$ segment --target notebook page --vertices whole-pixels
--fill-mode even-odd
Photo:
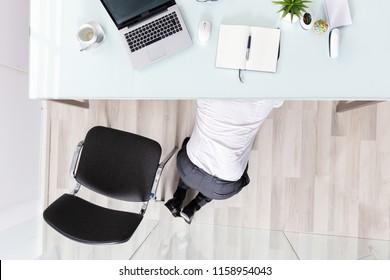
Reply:
[[[221,25],[220,27],[216,62],[216,66],[222,68],[241,69],[245,69],[246,59],[246,50],[249,33],[249,26],[233,25]]]
[[[247,61],[246,68],[248,70],[253,70],[271,72],[276,72],[277,68],[277,60],[279,48],[280,33],[280,29],[257,27],[251,27],[251,31],[252,39],[249,60]]]

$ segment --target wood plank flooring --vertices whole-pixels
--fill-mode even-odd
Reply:
[[[254,144],[250,158],[249,171],[251,182],[239,195],[227,200],[210,202],[196,216],[193,223],[201,223],[269,229],[390,240],[390,102],[383,102],[343,113],[335,113],[337,101],[286,101],[282,107],[273,111],[261,128]],[[92,126],[103,125],[134,132],[154,139],[162,145],[164,156],[176,146],[180,146],[183,139],[191,133],[195,118],[196,102],[179,100],[159,101],[90,101],[90,109],[84,109],[48,101],[48,153],[47,183],[45,197],[45,206],[63,193],[69,191],[74,185],[67,175],[74,148]],[[169,199],[174,191],[178,177],[174,160],[167,165],[158,190],[160,199]],[[113,202],[82,189],[79,194],[100,204],[120,209],[139,209],[121,202]],[[146,214],[147,218],[165,220],[173,219],[161,202],[151,202]]]

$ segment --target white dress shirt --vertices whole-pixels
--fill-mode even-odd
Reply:
[[[187,145],[187,153],[190,160],[200,168],[209,174],[228,181],[236,181],[240,179],[243,174],[249,160],[250,153],[253,143],[261,124],[275,107],[280,107],[284,101],[276,100],[228,100],[197,100],[197,112],[195,124],[191,137]]]

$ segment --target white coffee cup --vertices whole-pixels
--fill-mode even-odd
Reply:
[[[93,44],[97,41],[97,36],[95,28],[91,25],[87,23],[82,25],[81,25],[78,31],[77,36],[78,39],[81,47],[81,50],[83,50],[87,48]]]

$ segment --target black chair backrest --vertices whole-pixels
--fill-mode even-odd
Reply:
[[[115,129],[97,126],[90,129],[86,136],[80,158],[75,178],[80,184],[94,191],[112,198],[137,202],[149,200],[151,190],[156,172],[159,164],[161,153],[161,147],[159,143],[148,138]]]

